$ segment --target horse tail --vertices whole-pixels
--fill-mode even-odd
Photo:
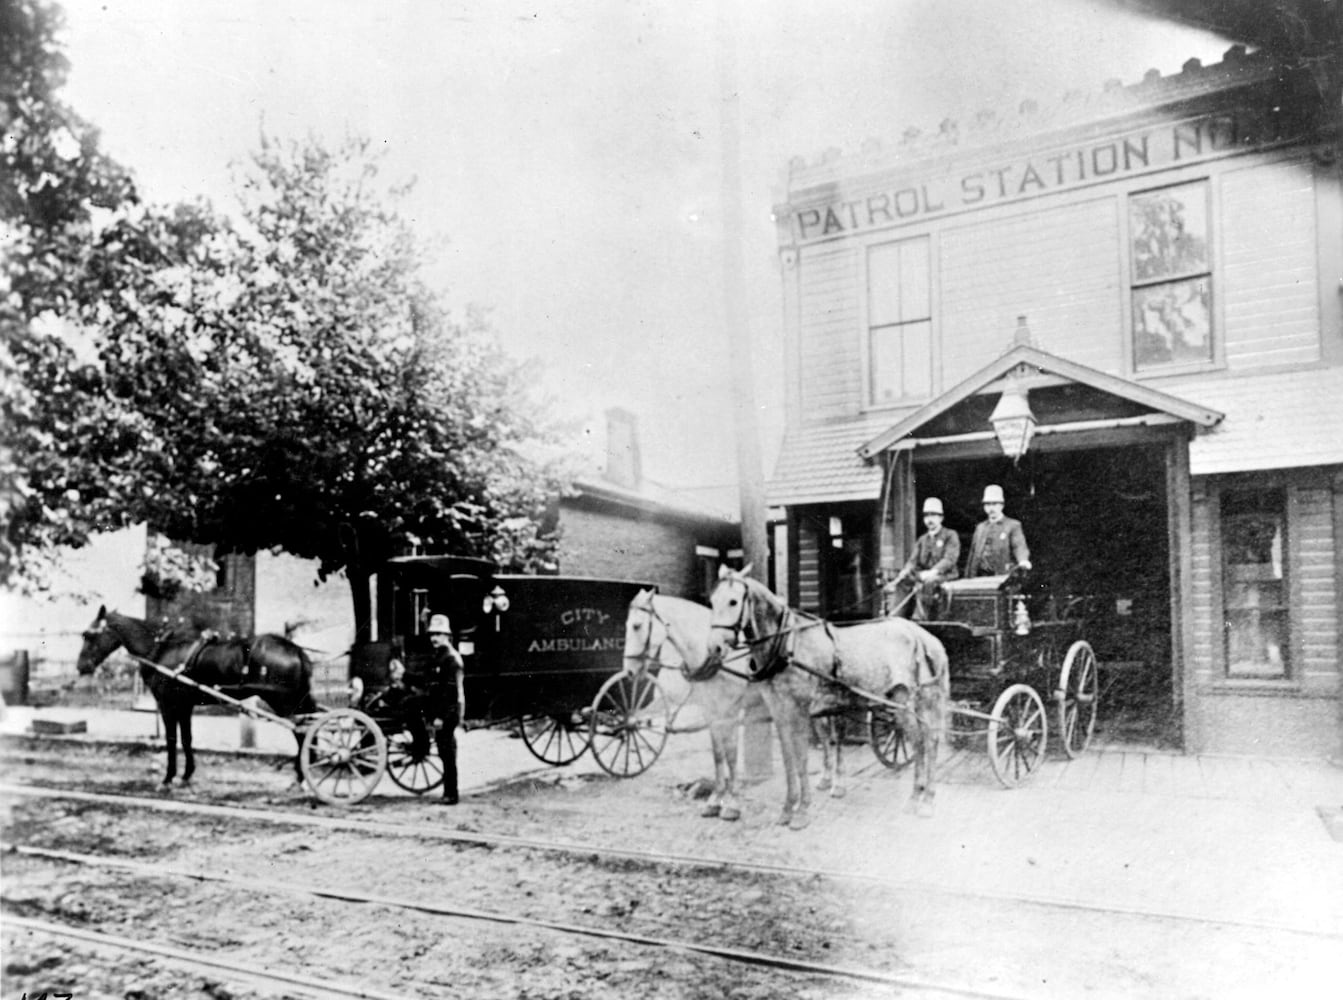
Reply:
[[[949,658],[943,643],[925,629],[916,626],[915,639],[915,652],[918,680],[921,685],[935,683],[949,696],[950,680]]]

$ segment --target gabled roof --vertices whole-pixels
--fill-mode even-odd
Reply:
[[[995,391],[994,383],[1021,367],[1026,371],[1087,387],[1136,409],[1205,427],[1212,427],[1224,418],[1223,413],[1137,383],[1068,360],[1041,350],[1027,343],[1019,343],[979,371],[860,446],[857,452],[862,459],[870,459],[906,438],[917,438],[919,431],[963,402],[983,393]]]

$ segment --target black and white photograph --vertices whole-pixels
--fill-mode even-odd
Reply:
[[[942,1000],[1333,1000],[1343,984],[1343,0],[555,0],[0,0],[0,1000]]]

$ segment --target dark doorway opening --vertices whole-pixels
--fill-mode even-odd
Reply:
[[[1083,599],[1085,611],[1084,637],[1092,644],[1101,665],[1102,697],[1097,736],[1103,741],[1178,746],[1179,732],[1172,687],[1171,655],[1170,557],[1164,444],[1071,451],[1030,452],[1016,465],[1004,458],[915,462],[916,504],[933,495],[942,499],[946,512],[946,525],[961,534],[963,571],[975,525],[984,518],[981,498],[987,483],[1004,487],[1007,515],[1020,520],[1031,552],[1033,591],[1054,597],[1056,607],[1069,598]]]

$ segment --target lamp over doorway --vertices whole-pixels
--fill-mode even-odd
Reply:
[[[1036,424],[1036,419],[1030,408],[1027,391],[1019,383],[1014,374],[1004,390],[989,419],[1005,456],[1017,463],[1028,450]]]

